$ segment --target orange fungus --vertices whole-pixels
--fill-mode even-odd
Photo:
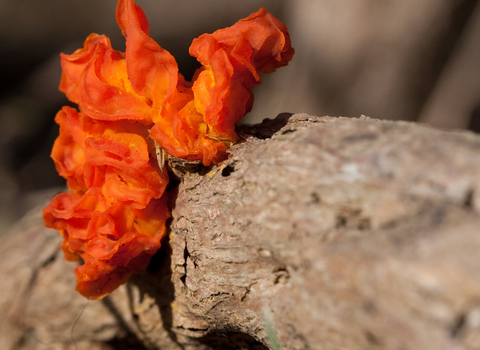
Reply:
[[[154,148],[162,147],[168,154],[207,165],[225,160],[228,147],[238,139],[234,127],[252,107],[253,101],[252,87],[261,83],[259,74],[274,72],[277,68],[287,65],[293,55],[290,39],[285,25],[263,9],[229,27],[194,39],[189,52],[203,66],[197,70],[191,82],[186,81],[178,71],[177,63],[171,54],[159,46],[149,35],[149,26],[143,10],[131,0],[119,0],[116,12],[117,22],[126,39],[126,53],[113,50],[109,38],[93,33],[87,38],[82,48],[69,55],[61,54],[62,75],[60,89],[78,108],[65,107],[55,116],[61,130],[51,152],[58,173],[66,179],[70,192],[57,194],[43,211],[46,226],[58,230],[63,236],[62,248],[68,260],[84,262],[75,271],[78,292],[90,299],[100,299],[128,280],[131,274],[143,272],[159,248],[166,231],[166,221],[170,217],[165,190],[168,180],[167,170],[159,168]]]

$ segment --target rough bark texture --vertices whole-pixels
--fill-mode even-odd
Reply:
[[[0,349],[396,349],[413,350],[480,349],[480,136],[465,132],[447,132],[412,123],[380,121],[364,117],[357,119],[297,115],[285,115],[255,128],[242,128],[241,135],[254,135],[233,148],[229,160],[202,173],[187,173],[171,194],[173,213],[170,236],[144,275],[136,276],[101,302],[87,302],[74,292],[73,265],[64,261],[58,249],[59,235],[43,228],[39,210],[33,212],[2,239],[0,246],[0,276],[2,283],[0,302]]]

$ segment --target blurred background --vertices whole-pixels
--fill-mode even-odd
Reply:
[[[255,89],[256,101],[253,111],[244,118],[246,123],[255,123],[283,112],[304,112],[320,116],[324,115],[358,117],[362,114],[381,119],[418,121],[438,127],[480,131],[480,8],[474,0],[246,0],[239,1],[202,0],[137,0],[149,19],[151,36],[177,58],[181,72],[189,79],[199,64],[187,54],[192,38],[232,24],[263,6],[288,25],[296,55],[290,65],[263,79],[264,83]],[[115,22],[116,0],[0,0],[0,232],[6,229],[42,198],[53,194],[64,186],[64,181],[57,175],[49,154],[59,129],[54,122],[55,113],[68,102],[58,89],[61,74],[59,52],[71,53],[82,46],[84,39],[92,32],[109,36],[115,49],[124,51],[124,39]]]

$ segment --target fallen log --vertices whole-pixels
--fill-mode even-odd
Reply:
[[[0,239],[0,274],[2,282],[0,301],[0,349],[347,349],[480,349],[480,136],[467,132],[438,130],[415,123],[383,121],[363,117],[356,119],[284,114],[253,127],[241,127],[238,132],[247,140],[231,148],[229,159],[218,166],[180,174],[179,184],[171,189],[172,218],[169,237],[144,274],[136,276],[101,302],[87,302],[74,291],[73,263],[65,262],[58,248],[60,238],[57,233],[44,228],[38,208]]]

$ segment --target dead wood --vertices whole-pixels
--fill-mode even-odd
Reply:
[[[73,264],[65,262],[58,248],[60,238],[58,234],[43,227],[39,208],[33,212],[2,238],[0,246],[0,273],[2,284],[0,299],[0,349],[418,349],[480,349],[480,136],[466,132],[444,131],[413,123],[381,121],[364,117],[357,119],[285,115],[257,127],[238,130],[247,140],[232,148],[230,158],[205,174],[187,173],[170,194],[173,210],[170,236],[145,273],[134,278],[101,302],[88,302],[74,292]]]

